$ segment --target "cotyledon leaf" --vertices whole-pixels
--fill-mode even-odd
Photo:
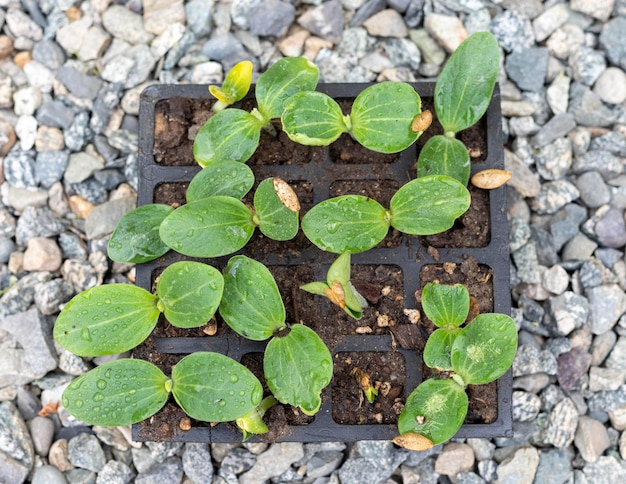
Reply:
[[[417,176],[420,177],[431,175],[444,175],[449,176],[457,180],[464,185],[468,183],[471,167],[470,156],[467,148],[462,142],[455,138],[447,136],[435,135],[428,140],[422,148],[418,157],[417,172]]]
[[[247,194],[254,184],[254,176],[249,166],[241,162],[229,161],[223,161],[223,162],[211,164],[205,167],[192,178],[186,193],[186,199],[188,203],[213,196],[219,196],[221,195],[241,199]]]
[[[164,308],[163,312],[166,318],[172,325],[183,328],[198,327],[208,322],[213,316],[217,309],[221,299],[224,285],[222,275],[216,268],[198,262],[186,261],[179,261],[171,265],[163,271],[157,283],[157,294]]]
[[[280,402],[289,404],[299,407],[306,415],[314,415],[318,411],[321,404],[320,391],[328,385],[332,377],[333,369],[332,358],[330,352],[319,336],[311,329],[301,324],[294,324],[287,335],[280,337],[274,337],[267,345],[264,358],[264,372],[268,386],[273,394]]]
[[[169,395],[170,380],[156,366],[143,360],[121,359],[98,366],[71,382],[62,395],[63,406],[76,418],[92,425],[109,426],[123,426],[139,422],[150,417],[163,407]]]
[[[428,283],[423,287],[421,298],[422,307],[427,317],[438,327],[458,327],[465,321],[469,313],[470,301],[469,293],[466,287],[460,284],[449,285],[434,283]]]
[[[249,339],[259,341],[269,338],[277,331],[285,328],[286,311],[279,290],[271,273],[263,264],[245,256],[235,256],[230,259],[223,272],[224,276],[224,289],[222,299],[219,308],[219,313],[228,325],[237,333]]]
[[[98,356],[125,352],[135,347],[147,338],[156,325],[160,312],[157,306],[158,298],[144,289],[128,284],[110,284],[92,288],[78,294],[65,306],[57,318],[54,328],[54,339],[68,351],[80,356]]]
[[[168,205],[160,204],[147,204],[139,207],[124,215],[116,227],[109,241],[107,249],[109,257],[114,261],[128,263],[144,263],[160,257],[168,251],[169,247],[160,240],[159,229],[161,223],[174,209]]]
[[[258,379],[251,371],[233,359],[219,353],[207,352],[196,352],[183,358],[172,368],[172,393],[176,401],[187,414],[194,419],[210,422],[222,422],[233,421],[247,414],[257,407],[261,401],[263,393],[262,385]]]

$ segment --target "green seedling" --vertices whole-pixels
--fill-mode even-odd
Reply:
[[[463,423],[467,412],[468,400],[465,390],[467,385],[481,385],[495,380],[504,374],[511,366],[517,349],[517,330],[514,322],[509,316],[492,313],[479,315],[464,327],[460,327],[467,318],[469,311],[469,295],[466,288],[460,285],[450,286],[428,283],[422,293],[422,306],[427,316],[439,328],[430,337],[424,351],[424,361],[429,367],[444,371],[450,378],[430,379],[420,384],[409,396],[398,422],[400,434],[419,434],[435,445],[446,441],[454,436]],[[425,441],[417,439],[422,446]]]
[[[409,84],[398,82],[385,82],[369,86],[355,98],[350,115],[343,115],[341,108],[334,100],[327,95],[319,92],[302,92],[295,94],[286,101],[284,111],[281,118],[284,131],[294,141],[305,145],[324,146],[331,144],[343,133],[349,133],[360,143],[367,148],[381,153],[394,153],[404,150],[417,140],[421,132],[416,132],[411,129],[412,120],[421,113],[421,98]]]
[[[469,208],[471,199],[467,188],[456,180],[446,176],[427,176],[408,182],[395,193],[390,202],[389,211],[373,199],[359,195],[346,195],[326,200],[313,207],[302,219],[302,230],[310,241],[323,250],[338,253],[350,252],[354,254],[373,248],[384,239],[390,227],[394,227],[401,232],[414,235],[427,235],[439,233],[452,227],[455,220]]]
[[[174,209],[168,205],[160,204],[148,204],[137,208],[123,216],[114,231],[108,243],[108,255],[113,261],[128,263],[146,263],[163,255],[170,250],[161,240],[159,236],[159,228],[161,223]]]
[[[364,297],[359,294],[350,281],[350,252],[345,252],[339,256],[335,262],[330,267],[327,273],[327,278],[326,282],[314,282],[306,284],[299,288],[310,293],[323,296],[327,298],[334,304],[338,306],[355,319],[361,319],[362,315],[363,309],[367,307],[367,302]]]
[[[197,352],[183,358],[173,368],[169,379],[157,366],[142,360],[122,359],[101,365],[74,380],[63,392],[62,403],[73,416],[89,424],[105,426],[129,425],[147,419],[163,407],[171,393],[176,401],[186,414],[195,419],[210,422],[220,422],[235,421],[254,411],[261,402],[263,389],[260,382],[247,368],[230,358],[217,353]],[[262,428],[256,427],[257,433],[261,433]]]
[[[330,352],[319,336],[312,330],[302,324],[287,325],[285,308],[275,281],[268,269],[262,264],[244,256],[235,256],[230,259],[224,270],[224,293],[218,311],[226,323],[237,333],[246,338],[257,341],[269,339],[264,356],[264,373],[269,389],[279,402],[299,407],[305,415],[314,415],[319,410],[321,403],[321,391],[331,380],[333,367]]]
[[[270,396],[263,399],[259,405],[250,412],[235,421],[236,425],[242,430],[244,442],[254,435],[268,433],[268,428],[263,419],[263,417],[267,411],[267,410],[279,402],[272,396]]]
[[[297,195],[286,182],[279,178],[269,178],[260,183],[254,195],[254,209],[250,208],[236,197],[221,195],[198,199],[179,207],[167,216],[160,225],[159,234],[161,239],[167,246],[184,255],[208,258],[231,254],[244,247],[252,236],[256,227],[269,238],[281,241],[293,239],[298,231],[300,206]]]
[[[378,391],[372,384],[370,376],[365,372],[356,366],[351,372],[351,373],[355,378],[359,386],[366,398],[369,403],[373,403],[375,399],[378,394]]]
[[[215,112],[221,111],[227,107],[244,98],[248,92],[251,84],[253,65],[250,61],[244,60],[233,66],[225,78],[222,86],[210,85],[209,91],[217,100],[211,109]]]
[[[130,284],[113,284],[94,287],[78,294],[64,307],[57,319],[54,329],[54,337],[61,346],[79,356],[97,356],[120,353],[130,350],[146,339],[154,328],[162,312],[172,325],[183,328],[197,327],[206,323],[215,313],[221,299],[224,284],[222,274],[213,267],[198,262],[182,261],[173,264],[163,271],[156,286],[156,295]]]
[[[434,94],[434,104],[436,113],[445,133],[434,136],[427,141],[419,155],[417,169],[418,177],[438,174],[451,176],[467,186],[470,173],[470,159],[466,146],[455,137],[457,133],[477,123],[488,108],[499,71],[499,48],[495,38],[490,32],[478,32],[466,39],[451,56],[441,73],[437,81]]]
[[[307,59],[300,57],[292,57],[279,60],[265,72],[260,75],[256,85],[255,94],[258,107],[249,112],[237,108],[224,109],[213,116],[199,129],[194,142],[194,158],[202,166],[225,161],[234,161],[245,162],[252,156],[258,145],[262,128],[271,129],[270,121],[281,116],[285,100],[294,94],[315,89],[319,78],[319,69]]]

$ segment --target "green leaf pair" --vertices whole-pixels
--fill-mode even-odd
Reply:
[[[348,314],[355,319],[361,319],[362,315],[363,309],[367,307],[367,301],[359,294],[350,281],[350,252],[345,252],[339,256],[335,262],[330,267],[327,273],[327,278],[326,282],[314,282],[303,285],[299,289],[318,295],[324,296],[341,308]]]
[[[509,316],[492,313],[479,315],[465,327],[460,328],[469,313],[470,298],[467,289],[461,285],[450,286],[428,283],[422,291],[422,307],[426,315],[438,328],[429,338],[424,349],[424,361],[429,367],[453,373],[452,379],[438,379],[428,380],[419,385],[409,396],[398,423],[400,434],[413,432],[423,435],[432,441],[435,445],[449,440],[460,428],[467,412],[468,401],[464,386],[470,384],[479,385],[494,381],[505,373],[512,364],[517,348],[517,330],[514,322]]]
[[[480,120],[489,106],[499,71],[499,48],[495,38],[490,32],[477,32],[465,40],[451,56],[441,73],[437,81],[434,94],[435,111],[444,131],[444,135],[434,136],[427,141],[419,155],[417,172],[419,177],[437,174],[451,176],[467,186],[470,173],[470,161],[467,149],[463,143],[455,138],[456,133],[470,127]]]
[[[469,191],[455,179],[445,176],[427,176],[408,182],[395,193],[390,202],[390,209],[386,210],[380,203],[368,197],[357,195],[347,195],[326,200],[313,207],[302,219],[302,229],[309,240],[323,250],[338,253],[357,253],[373,248],[383,240],[391,226],[404,233],[415,235],[428,235],[438,233],[450,228],[456,219],[468,209],[471,201]]]
[[[211,319],[219,306],[224,286],[222,274],[213,267],[196,262],[183,261],[172,264],[161,275],[156,288],[157,296],[137,286],[126,284],[114,284],[94,287],[78,294],[63,308],[54,326],[54,338],[61,346],[79,356],[98,356],[125,352],[137,346],[148,337],[156,325],[161,311],[172,325],[184,328],[201,326]]]
[[[252,236],[257,225],[263,234],[272,239],[282,241],[292,239],[298,232],[300,207],[297,196],[288,184],[279,178],[269,178],[260,183],[254,195],[254,211],[234,196],[219,195],[196,199],[204,193],[201,188],[192,190],[192,201],[176,209],[165,218],[161,224],[159,232],[161,240],[168,246],[180,253],[193,257],[211,258],[230,254],[242,249]],[[237,187],[243,186],[242,193],[247,185],[238,180]],[[220,165],[211,166],[211,171],[219,170]]]
[[[249,339],[260,341],[272,338],[267,345],[264,356],[264,373],[269,389],[279,402],[299,407],[306,415],[313,415],[320,409],[322,389],[329,384],[332,377],[332,359],[329,350],[315,332],[302,324],[295,324],[288,328],[286,322],[286,312],[276,283],[272,275],[264,265],[245,256],[236,256],[230,259],[224,270],[224,293],[219,309],[220,314],[224,320],[235,332]]]
[[[263,391],[260,381],[243,365],[221,354],[208,352],[197,352],[183,358],[173,367],[170,380],[157,366],[142,360],[122,359],[99,366],[74,380],[63,392],[62,403],[73,416],[89,424],[107,426],[129,425],[147,419],[164,406],[171,392],[182,409],[192,418],[209,422],[223,422],[236,420],[255,410],[261,401]]]
[[[279,60],[265,72],[259,76],[255,92],[258,108],[249,113],[239,109],[224,109],[213,116],[201,127],[196,136],[193,150],[196,161],[202,166],[225,161],[233,161],[246,162],[252,155],[258,146],[261,128],[269,125],[270,120],[281,116],[285,100],[295,93],[314,90],[319,78],[319,69],[307,59],[300,57],[292,57]],[[233,98],[240,95],[239,87],[233,87]],[[214,89],[213,94],[222,94]]]
[[[340,106],[328,95],[318,92],[302,92],[295,94],[287,100],[281,119],[284,130],[293,141],[306,145],[321,146],[329,145],[343,133],[348,132],[361,144],[371,150],[384,153],[394,153],[404,150],[417,140],[421,132],[414,132],[411,128],[412,121],[421,113],[421,98],[409,84],[398,82],[383,82],[369,87],[362,91],[354,101],[350,115],[344,116]]]

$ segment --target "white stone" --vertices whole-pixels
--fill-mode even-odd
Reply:
[[[33,86],[38,87],[41,93],[51,93],[54,83],[54,75],[48,68],[34,60],[32,60],[26,64],[23,69],[30,85]]]
[[[67,183],[79,183],[90,177],[94,172],[102,169],[105,163],[99,158],[91,155],[85,152],[70,154],[68,165],[65,172],[64,178]]]
[[[558,75],[547,89],[546,96],[547,101],[551,109],[555,115],[565,113],[567,112],[569,101],[569,88],[570,90],[571,79],[562,73]]]
[[[186,30],[184,24],[177,22],[168,26],[167,29],[157,36],[151,43],[150,48],[152,54],[156,59],[163,57],[183,36]]]
[[[609,437],[605,427],[602,423],[592,418],[585,416],[580,416],[579,423],[574,442],[584,460],[588,462],[596,462],[602,454],[610,445]]]
[[[40,106],[42,102],[42,95],[40,90],[37,87],[29,86],[18,90],[13,94],[14,110],[15,114],[19,116],[24,115],[33,115]]]
[[[609,104],[622,104],[626,99],[626,73],[618,67],[608,67],[599,77],[594,85],[593,92],[599,96],[601,100]]]
[[[604,22],[608,20],[613,10],[615,4],[615,0],[571,0],[570,4],[570,8],[575,11],[581,12],[592,17]]]
[[[69,54],[78,54],[85,44],[91,41],[87,40],[88,36],[89,30],[93,22],[92,18],[88,14],[79,19],[62,26],[56,31],[56,40]]]
[[[222,82],[223,74],[222,65],[219,63],[210,61],[208,62],[201,63],[194,66],[191,77],[191,83],[196,84],[218,84]]]
[[[497,471],[498,479],[498,483],[505,483],[518,482],[520,483],[533,482],[533,480],[539,464],[539,454],[536,448],[526,446],[517,450],[509,457],[500,463]]]
[[[6,23],[14,37],[24,37],[36,42],[42,39],[43,32],[41,27],[36,23],[23,11],[18,9],[10,8],[6,14]]]
[[[365,21],[363,25],[367,30],[370,35],[384,37],[394,37],[403,38],[408,35],[408,31],[401,15],[396,11],[392,9],[386,9],[377,13]]]
[[[435,473],[451,476],[455,476],[460,472],[470,471],[473,468],[475,460],[474,452],[470,446],[466,444],[453,442],[446,445],[437,459],[435,463]]]
[[[127,79],[135,64],[133,60],[124,56],[119,56],[112,59],[106,63],[100,75],[105,80],[113,83],[117,82],[120,83],[124,83]]]
[[[469,35],[462,22],[459,18],[435,13],[425,16],[424,26],[428,33],[437,40],[439,44],[445,48],[447,52],[452,53]]]
[[[555,265],[544,272],[542,276],[542,284],[545,289],[554,294],[559,295],[565,292],[569,284],[569,275],[561,265]]]
[[[612,427],[617,430],[621,431],[626,429],[626,404],[625,406],[619,407],[608,412]]]
[[[91,26],[88,30],[78,50],[77,55],[81,61],[88,61],[97,59],[111,42],[111,36],[98,26]]]
[[[542,42],[547,38],[558,28],[567,22],[570,14],[568,7],[564,4],[557,4],[547,9],[532,21],[536,42]]]
[[[572,51],[573,51],[585,43],[585,35],[583,30],[579,26],[572,24],[566,24],[555,31],[547,40],[546,45],[552,54],[559,59],[567,59]]]
[[[186,23],[186,13],[183,4],[183,0],[143,0],[143,15],[144,27],[147,31],[158,35],[166,31],[171,24],[176,23]]]
[[[52,272],[56,271],[60,268],[62,261],[62,254],[60,249],[54,240],[42,237],[34,237],[29,240],[27,249],[24,253],[23,268],[27,271],[47,271]]]
[[[48,198],[48,192],[44,190],[35,190],[24,188],[10,186],[8,192],[8,197],[9,205],[13,207],[17,213],[21,213],[28,206],[41,207],[46,205]]]
[[[24,115],[19,117],[15,127],[16,134],[20,141],[20,148],[24,151],[28,151],[34,146],[36,137],[38,124],[36,119],[32,116],[28,115]]]

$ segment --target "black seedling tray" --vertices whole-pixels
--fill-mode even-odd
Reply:
[[[474,248],[437,248],[437,252],[428,250],[419,237],[403,235],[401,245],[394,247],[377,248],[352,256],[352,264],[375,265],[392,265],[401,268],[403,274],[405,306],[415,308],[414,292],[420,287],[419,272],[426,264],[460,263],[468,257],[474,257],[479,264],[492,270],[494,312],[510,314],[510,295],[508,237],[505,203],[505,188],[489,191],[489,207],[490,241],[487,246]],[[304,164],[275,166],[252,166],[257,180],[277,175],[288,182],[309,181],[313,188],[313,203],[318,203],[328,198],[330,185],[337,180],[393,180],[403,184],[415,177],[416,149],[415,145],[402,152],[398,162],[377,164],[344,164],[332,161],[326,156]],[[153,155],[155,119],[155,107],[159,101],[173,97],[197,99],[209,97],[207,86],[199,85],[150,86],[141,95],[139,153],[139,205],[153,203],[155,188],[161,183],[187,183],[199,170],[199,166],[170,167],[157,164]],[[395,424],[343,425],[333,421],[331,405],[331,384],[324,390],[322,407],[312,423],[290,427],[288,434],[279,440],[304,442],[327,441],[390,440],[399,433]],[[158,352],[182,355],[198,351],[217,351],[240,361],[244,354],[263,351],[265,344],[244,339],[232,333],[224,336],[169,338],[153,338],[153,344]],[[392,349],[392,335],[346,335],[338,345],[330,349],[333,356],[340,352],[399,351],[405,359],[407,376],[403,399],[421,382],[422,355],[413,350]],[[457,438],[512,436],[511,395],[512,376],[510,371],[498,380],[497,420],[489,424],[466,424],[460,429]],[[489,168],[503,168],[503,154],[499,91],[497,87],[483,123],[487,129],[487,159],[481,163],[473,163],[472,173]],[[312,268],[316,280],[325,280],[326,269],[336,257],[311,246],[296,254],[272,255],[260,261],[269,266],[293,266],[304,264]],[[215,426],[193,426],[189,431],[178,431],[172,440],[194,442],[241,442],[241,433],[230,424],[219,424]],[[146,289],[151,290],[153,273],[184,257],[171,252],[156,261],[136,266],[136,283]],[[353,98],[369,84],[322,84],[317,89],[335,98]],[[434,82],[413,83],[421,98],[433,98]],[[145,432],[152,423],[145,422],[133,426],[133,439],[146,441]],[[220,258],[209,261],[220,269],[228,258]]]

